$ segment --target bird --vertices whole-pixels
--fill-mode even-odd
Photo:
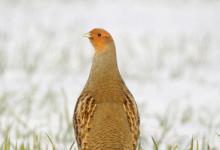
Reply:
[[[114,42],[111,34],[104,29],[100,28],[94,28],[89,32],[85,35],[90,41],[94,49],[94,53],[91,68],[88,79],[76,103],[73,116],[73,126],[78,148],[80,150],[135,150],[138,144],[139,134],[139,128],[140,122],[138,109],[134,98],[123,80],[118,68],[116,54],[116,50]]]

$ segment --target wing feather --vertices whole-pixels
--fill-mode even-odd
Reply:
[[[135,150],[137,145],[137,143],[139,136],[139,129],[140,121],[137,105],[133,96],[127,88],[124,82],[123,81],[124,87],[124,89],[125,95],[123,99],[123,103],[124,109],[127,115],[127,117],[129,124],[130,129],[132,136],[133,149]]]
[[[90,94],[86,93],[82,93],[78,99],[78,101],[77,101],[74,113],[73,122],[75,132],[75,136],[78,144],[81,149],[87,149],[87,135],[89,131],[90,128],[89,125],[91,118],[94,113],[96,107],[95,100]]]

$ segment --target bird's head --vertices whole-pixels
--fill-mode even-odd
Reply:
[[[112,37],[106,30],[98,28],[96,28],[90,31],[90,32],[85,34],[85,37],[88,37],[94,47],[96,52],[100,52],[106,49],[104,48],[110,44],[113,44],[113,40]]]

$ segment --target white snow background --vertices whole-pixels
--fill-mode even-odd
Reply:
[[[112,35],[116,43],[119,68],[127,85],[134,96],[138,105],[141,122],[141,141],[143,149],[150,149],[153,144],[151,137],[158,141],[160,148],[165,149],[167,144],[176,145],[181,149],[187,149],[192,137],[198,140],[200,145],[207,143],[216,149],[220,149],[220,103],[220,0],[191,0],[185,1],[163,0],[140,0],[96,1],[44,0],[0,0],[0,144],[6,136],[10,136],[11,141],[20,143],[32,141],[33,133],[40,135],[45,145],[49,142],[45,134],[50,135],[60,149],[69,149],[74,137],[71,122],[74,107],[77,99],[87,79],[94,51],[89,41],[81,35],[96,27],[106,28]]]

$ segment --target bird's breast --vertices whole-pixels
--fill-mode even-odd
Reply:
[[[122,104],[116,103],[112,103],[104,102],[106,103],[101,103],[97,105],[96,110],[94,113],[93,117],[90,122],[90,126],[94,127],[92,128],[91,128],[88,134],[88,146],[92,149],[97,150],[100,148],[107,150],[114,149],[125,149],[129,149],[131,141],[131,136],[128,121]]]

